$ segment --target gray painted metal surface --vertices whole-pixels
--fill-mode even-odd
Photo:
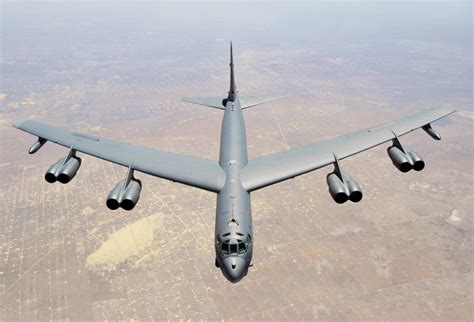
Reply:
[[[124,143],[104,138],[77,133],[69,130],[48,125],[43,123],[28,120],[15,123],[14,127],[22,130],[47,140],[69,148],[73,146],[75,150],[121,165],[128,167],[132,164],[135,170],[173,181],[183,183],[192,186],[210,191],[219,192],[225,180],[225,174],[216,161],[208,160],[201,158],[162,151],[144,147]]]
[[[421,127],[434,139],[439,140],[441,136],[431,127],[430,123],[455,112],[448,108],[436,108],[428,109],[392,122],[337,137],[318,143],[269,155],[253,160],[248,161],[245,125],[242,110],[251,106],[274,100],[280,97],[252,97],[240,100],[235,82],[232,47],[231,45],[230,78],[230,86],[227,98],[213,97],[208,98],[184,97],[184,101],[225,110],[222,123],[219,162],[132,145],[94,136],[79,133],[29,120],[15,123],[14,127],[37,136],[39,140],[30,148],[30,153],[36,153],[47,140],[61,145],[73,151],[82,152],[129,168],[129,173],[134,170],[217,193],[215,236],[216,266],[220,267],[227,279],[234,283],[240,280],[246,275],[251,264],[253,249],[252,218],[250,192],[281,181],[298,176],[331,164],[335,164],[335,173],[341,181],[340,185],[346,181],[356,188],[344,187],[338,190],[357,190],[358,184],[351,177],[340,170],[338,161],[391,140],[396,147],[399,143],[398,137]],[[331,183],[336,176],[328,176]],[[336,189],[336,184],[330,183]]]
[[[246,190],[253,191],[272,184],[321,168],[330,164],[334,163],[334,153],[341,160],[376,146],[395,139],[394,133],[401,136],[448,115],[455,111],[444,107],[428,109],[395,121],[329,139],[322,142],[280,152],[252,160],[242,173],[242,182]]]

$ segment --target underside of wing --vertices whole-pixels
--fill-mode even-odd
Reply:
[[[339,159],[343,159],[391,140],[422,127],[434,138],[439,139],[439,135],[431,128],[429,124],[454,112],[451,108],[432,108],[385,124],[340,136],[321,142],[265,156],[249,161],[248,165],[244,168],[241,176],[243,185],[248,191],[256,190],[309,172],[334,163],[336,154]]]
[[[33,121],[28,120],[15,123],[14,127],[37,136],[39,140],[30,153],[34,152],[46,141],[50,141],[74,150],[105,160],[134,169],[138,171],[162,178],[210,191],[218,192],[221,188],[225,179],[225,175],[218,162],[201,158],[162,151],[124,143],[91,135],[87,135]]]

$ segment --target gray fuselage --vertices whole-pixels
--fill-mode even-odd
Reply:
[[[241,184],[240,175],[241,171],[248,163],[246,136],[245,126],[240,101],[236,93],[233,101],[227,100],[221,130],[221,135],[219,163],[226,174],[226,183],[218,194],[217,198],[215,236],[216,265],[220,267],[227,279],[234,283],[242,279],[247,273],[252,257],[252,224],[250,194]]]

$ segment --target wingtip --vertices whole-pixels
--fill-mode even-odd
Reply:
[[[19,120],[13,123],[12,126],[13,127],[19,129],[23,123],[24,123],[28,120],[26,119],[23,119]]]

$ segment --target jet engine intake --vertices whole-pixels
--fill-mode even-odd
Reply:
[[[330,173],[327,177],[327,182],[330,194],[336,203],[341,204],[345,203],[349,198],[347,188],[346,186],[337,175],[336,173]]]
[[[413,170],[418,171],[424,170],[425,164],[423,160],[416,152],[409,150],[407,152],[410,157],[412,161],[412,166]]]
[[[61,182],[61,183],[65,184],[72,180],[76,174],[81,164],[81,159],[75,156],[71,156],[65,163],[66,157],[60,159],[50,167],[47,171],[45,175],[45,180],[49,183],[53,183],[57,181]]]
[[[407,172],[413,169],[416,171],[420,171],[424,168],[425,164],[422,158],[415,152],[405,148],[405,153],[399,148],[395,146],[390,146],[387,151],[389,156],[396,168],[397,168],[402,172]]]
[[[124,180],[119,181],[116,186],[112,189],[107,198],[106,205],[111,210],[115,210],[120,207],[125,210],[129,211],[133,209],[137,203],[139,199],[142,185],[141,181],[137,179],[132,179],[127,183],[127,179],[122,179]]]
[[[356,181],[352,180],[348,181],[347,180],[347,185],[349,193],[349,198],[351,201],[355,203],[360,201],[361,200],[363,196],[360,186]]]
[[[342,172],[343,180],[334,172],[327,175],[327,182],[329,189],[330,194],[336,203],[342,204],[349,200],[355,203],[360,201],[363,195],[360,186],[348,173]]]
[[[57,180],[61,183],[65,184],[71,181],[75,176],[81,164],[81,159],[78,157],[71,157],[61,168],[57,177]]]
[[[399,169],[400,171],[405,173],[406,172],[410,171],[412,168],[412,164],[411,160],[408,155],[401,151],[398,147],[392,146],[388,148],[387,152],[395,167]]]

